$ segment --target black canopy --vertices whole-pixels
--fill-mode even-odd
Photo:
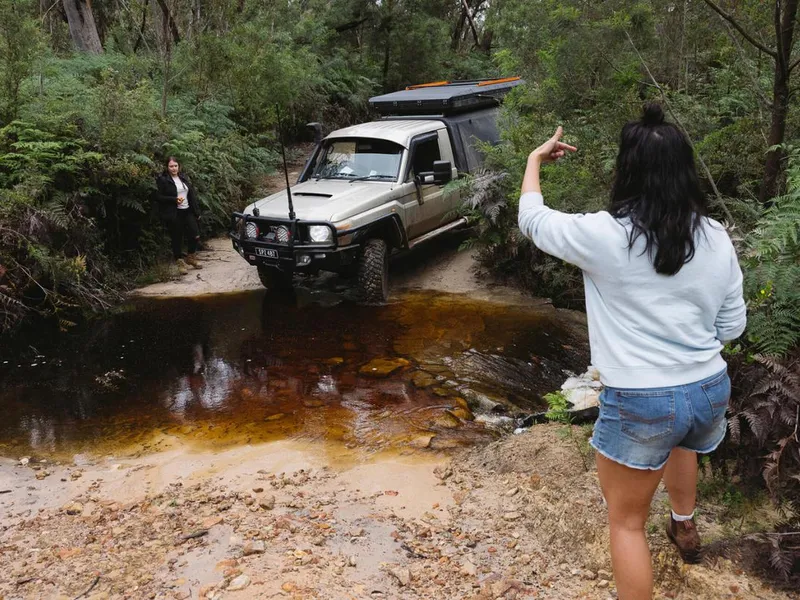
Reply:
[[[514,78],[443,82],[410,86],[404,90],[370,98],[370,106],[382,115],[431,115],[435,114],[448,115],[465,112],[497,105],[509,90],[525,82],[519,78]]]

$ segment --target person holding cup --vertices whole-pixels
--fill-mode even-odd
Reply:
[[[194,188],[180,171],[180,165],[175,157],[169,157],[166,162],[166,170],[157,177],[157,194],[160,216],[170,234],[173,257],[180,273],[184,274],[188,273],[188,265],[200,270],[202,266],[198,260],[196,254],[199,238],[199,227],[200,211],[196,193]],[[187,240],[187,253],[183,254],[183,240],[184,234]]]

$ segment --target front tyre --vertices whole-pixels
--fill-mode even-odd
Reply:
[[[388,278],[389,248],[384,239],[369,239],[364,245],[358,264],[357,283],[358,294],[361,301],[371,304],[377,304],[386,302],[389,294]]]
[[[280,270],[275,268],[263,266],[257,266],[259,278],[263,286],[270,290],[288,290],[292,289],[292,274]]]

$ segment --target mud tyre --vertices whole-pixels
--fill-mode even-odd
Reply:
[[[260,281],[265,288],[269,290],[284,291],[291,290],[293,286],[292,273],[287,273],[278,269],[264,266],[258,266],[257,268]]]
[[[385,240],[376,238],[368,240],[365,244],[358,263],[357,280],[356,286],[360,300],[368,304],[377,304],[384,303],[388,300],[389,290],[388,277],[389,255],[389,248]]]

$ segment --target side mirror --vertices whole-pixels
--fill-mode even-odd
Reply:
[[[434,161],[433,166],[434,183],[441,185],[445,184],[451,181],[452,177],[452,167],[450,161]]]
[[[314,131],[314,142],[317,146],[321,141],[323,137],[322,129],[322,125],[318,122],[312,122],[305,125]]]
[[[425,185],[435,184],[436,185],[444,185],[452,180],[452,176],[451,163],[448,161],[434,161],[433,166],[433,171],[422,172],[417,175],[415,179],[418,184]]]

